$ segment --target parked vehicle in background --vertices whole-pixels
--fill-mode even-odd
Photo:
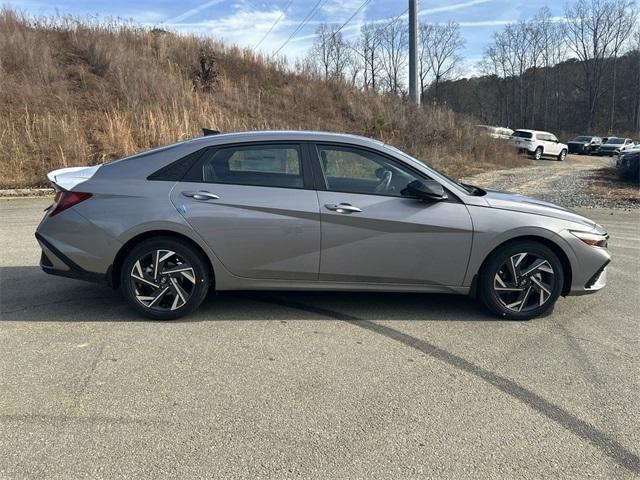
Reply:
[[[356,136],[319,132],[271,131],[212,135],[160,148],[99,166],[56,170],[47,175],[58,192],[35,233],[42,250],[41,266],[47,273],[107,283],[122,290],[127,300],[140,313],[156,319],[174,319],[196,310],[210,290],[316,290],[422,292],[470,294],[480,298],[489,310],[500,317],[523,320],[549,312],[559,296],[592,294],[605,286],[609,236],[603,228],[587,218],[547,202],[508,193],[495,192],[455,182],[402,151],[376,140]]]
[[[603,143],[601,137],[593,136],[578,136],[568,142],[567,141],[568,149],[568,153],[581,154],[589,154],[596,150]]]
[[[609,137],[606,142],[602,144],[599,148],[594,151],[593,153],[600,156],[612,156],[616,154],[616,150],[618,150],[622,148],[633,144],[633,142],[630,138],[614,137]]]
[[[524,129],[518,129],[513,134],[511,138],[512,145],[521,153],[525,153],[531,155],[537,160],[543,157],[553,157],[560,161],[564,160],[568,152],[568,146],[560,142],[557,137],[549,132]]]
[[[626,181],[631,181],[635,183],[640,183],[640,147],[637,147],[621,153],[616,163],[619,179]]]
[[[501,127],[485,125],[476,125],[479,129],[489,136],[493,138],[506,140],[510,139],[514,131],[511,129],[505,127]]]
[[[634,150],[640,147],[640,143],[636,142],[632,142],[632,143],[627,144],[617,149],[615,153],[618,155],[627,152]]]

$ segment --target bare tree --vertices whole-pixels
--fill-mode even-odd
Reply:
[[[640,26],[638,26],[633,34],[631,43],[632,45],[632,52],[637,58],[637,63],[635,83],[635,103],[634,108],[635,112],[634,117],[634,127],[639,137],[640,137]]]
[[[325,23],[321,23],[316,30],[316,38],[310,52],[311,59],[318,67],[321,72],[325,82],[329,80],[332,61],[332,55],[330,38],[332,34],[330,27]]]
[[[350,47],[344,39],[341,32],[337,31],[337,26],[330,26],[325,23],[321,23],[316,30],[316,38],[310,52],[311,59],[316,65],[325,81],[343,79],[346,67],[349,60],[349,51]]]
[[[613,43],[612,87],[611,103],[610,110],[610,117],[609,134],[613,133],[615,114],[616,84],[617,62],[620,51],[625,42],[630,38],[637,20],[638,15],[637,10],[632,9],[633,3],[625,1],[618,1],[616,4],[616,10],[613,14],[613,27],[615,31],[615,37]]]
[[[346,43],[347,49],[346,69],[345,73],[347,82],[353,87],[357,87],[359,77],[367,70],[363,58],[358,49],[358,41]],[[363,81],[363,85],[366,89],[366,86]]]
[[[382,30],[380,26],[373,23],[362,25],[357,45],[355,48],[362,59],[363,65],[363,85],[365,89],[370,89],[375,91],[378,86],[378,78],[381,67],[380,57]]]
[[[440,82],[448,78],[455,70],[462,58],[459,54],[460,49],[464,46],[465,42],[461,34],[459,24],[455,22],[449,22],[445,24],[439,24],[433,25],[431,29],[427,29],[427,37],[426,41],[427,55],[431,71],[434,77],[433,85],[434,99],[438,101],[438,87]]]
[[[399,16],[388,21],[383,27],[380,32],[381,67],[384,82],[387,89],[392,93],[397,94],[402,92],[404,72],[405,67],[407,63],[408,31],[406,24]]]
[[[593,130],[598,103],[603,92],[603,77],[606,72],[607,59],[613,55],[618,34],[617,25],[619,21],[618,15],[620,0],[578,0],[572,5],[567,5],[565,12],[566,19],[565,30],[565,37],[569,48],[577,57],[581,64],[583,72],[583,82],[582,89],[586,92],[588,114],[586,127],[589,133]],[[626,4],[624,8],[628,9],[632,4],[626,1],[621,0]]]
[[[332,34],[329,39],[331,55],[331,77],[335,80],[344,80],[346,70],[350,59],[351,47],[343,37],[341,32],[337,31],[338,27],[334,26],[332,29]]]
[[[431,71],[431,64],[428,53],[429,45],[429,40],[432,36],[433,25],[425,22],[421,22],[418,27],[418,55],[419,59],[418,64],[418,75],[420,83],[421,98],[424,93],[427,85],[427,78]]]
[[[552,67],[560,62],[564,60],[565,52],[563,37],[562,28],[558,22],[554,21],[550,9],[545,6],[540,10],[535,19],[540,36],[539,41],[539,45],[541,60],[541,65],[543,70],[542,89],[541,93],[543,100],[542,124],[545,129],[549,128],[550,116],[550,104],[558,106],[558,84],[557,73]]]

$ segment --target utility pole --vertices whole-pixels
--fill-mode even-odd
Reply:
[[[418,89],[418,77],[417,64],[418,60],[417,39],[418,25],[417,6],[418,0],[409,0],[409,95],[411,103],[418,105],[420,104],[420,97],[421,93]]]

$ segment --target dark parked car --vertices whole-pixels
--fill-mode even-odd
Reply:
[[[602,156],[611,156],[615,155],[617,150],[626,146],[633,144],[633,140],[629,138],[613,137],[609,137],[606,142],[601,145],[598,149],[593,152],[594,154]]]
[[[633,151],[621,153],[619,158],[617,161],[617,165],[618,175],[621,180],[630,181],[636,183],[640,183],[640,150],[638,149],[631,150]]]
[[[578,154],[589,154],[599,148],[603,142],[601,137],[594,136],[578,136],[573,139],[567,143],[568,147],[568,152]]]

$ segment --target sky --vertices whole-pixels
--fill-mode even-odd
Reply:
[[[118,18],[149,26],[158,26],[172,31],[195,33],[214,37],[245,47],[257,48],[264,53],[275,53],[312,9],[317,0],[180,0],[140,0],[136,1],[118,0],[0,0],[0,4],[9,6],[30,15],[71,15],[81,17]],[[562,16],[565,1],[528,0],[418,0],[419,21],[442,23],[453,20],[459,23],[466,42],[462,54],[466,61],[461,73],[473,74],[486,46],[490,43],[492,33],[503,28],[508,23],[531,18],[545,5],[549,7],[553,16]],[[302,57],[312,44],[318,24],[324,22],[341,25],[357,11],[364,0],[320,0],[322,6],[312,17],[306,26],[295,35],[279,52],[291,59]],[[356,37],[360,26],[365,22],[381,20],[404,13],[408,6],[408,0],[370,0],[343,29],[344,37],[351,39]],[[272,31],[261,41],[273,26]]]

